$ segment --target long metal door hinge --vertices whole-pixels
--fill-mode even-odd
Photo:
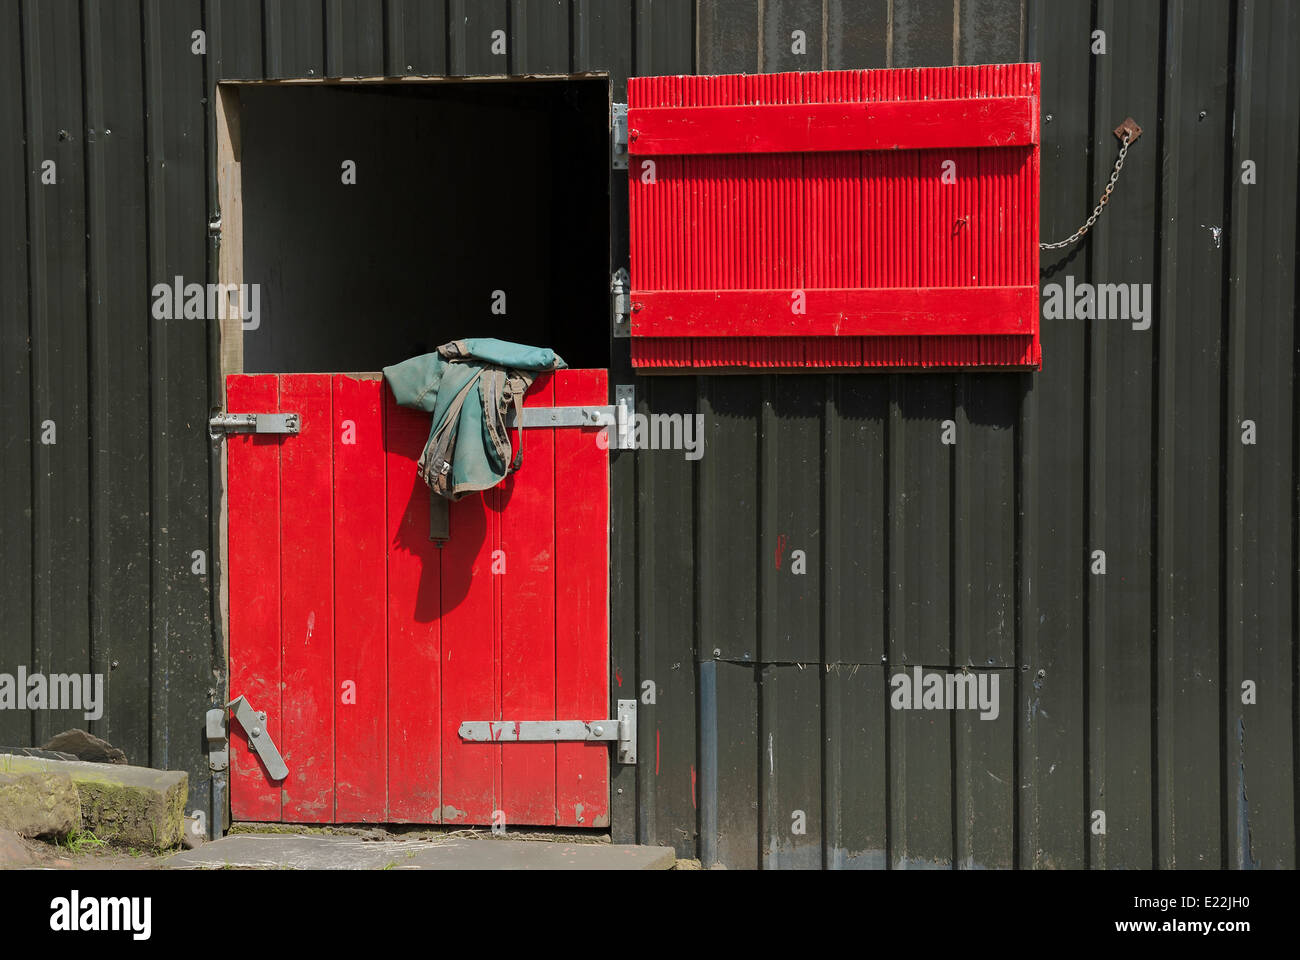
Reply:
[[[612,136],[612,168],[618,170],[626,170],[628,166],[628,130],[627,103],[613,103],[611,116]]]
[[[296,413],[229,413],[215,409],[208,423],[210,436],[214,441],[222,439],[229,433],[284,434],[299,434],[301,426],[300,416]]]
[[[542,407],[523,407],[522,427],[526,428],[588,426],[589,427],[610,425],[616,423],[617,409],[612,405],[590,405],[586,406]],[[509,428],[513,429],[516,425],[512,411],[508,421]]]
[[[618,717],[614,719],[589,721],[571,720],[531,721],[465,721],[460,724],[459,734],[462,739],[473,742],[615,742],[617,761],[622,764],[636,764],[636,699],[618,701]]]
[[[236,721],[243,727],[248,737],[249,744],[262,760],[272,780],[284,780],[288,775],[288,769],[276,745],[265,728],[267,716],[265,712],[256,712],[242,694],[227,705],[227,710],[233,710]]]
[[[631,449],[631,438],[628,433],[634,411],[634,394],[631,387],[618,386],[616,390],[616,403],[609,405],[596,405],[522,408],[522,420],[517,422],[513,408],[509,412],[506,420],[508,428],[512,430],[519,426],[524,428],[569,427],[609,427],[613,429],[609,449]]]

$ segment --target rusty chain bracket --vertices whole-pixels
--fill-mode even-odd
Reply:
[[[1128,117],[1115,128],[1113,132],[1117,139],[1123,141],[1126,133],[1128,136],[1128,141],[1129,145],[1135,142],[1141,136],[1142,132],[1141,128],[1132,117]]]

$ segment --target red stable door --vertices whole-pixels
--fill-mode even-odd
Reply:
[[[476,721],[593,721],[608,718],[608,454],[595,429],[572,426],[526,428],[522,467],[498,487],[450,505],[450,539],[441,547],[429,538],[429,494],[415,467],[430,427],[429,415],[398,407],[380,375],[282,374],[227,377],[227,412],[298,414],[298,434],[231,434],[227,439],[227,479],[230,693],[266,716],[263,731],[282,755],[288,776],[276,781],[238,723],[230,723],[231,808],[233,820],[309,823],[391,822],[599,827],[608,825],[610,746],[603,742],[510,742],[513,725],[496,723],[487,742],[461,737],[461,724]],[[537,378],[525,400],[527,408],[606,404],[606,370],[566,370]]]

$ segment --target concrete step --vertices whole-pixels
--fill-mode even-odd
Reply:
[[[367,840],[345,835],[299,834],[235,834],[170,857],[164,867],[191,869],[254,868],[268,869],[407,870],[643,870],[670,869],[676,860],[672,848],[621,844],[556,842],[489,837],[405,840]]]

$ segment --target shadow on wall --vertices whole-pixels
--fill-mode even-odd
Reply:
[[[889,421],[892,403],[897,403],[902,419],[910,424],[931,422],[937,427],[956,416],[959,407],[966,422],[1011,430],[1018,426],[1021,399],[1032,390],[1034,374],[1017,372],[978,372],[962,374],[948,371],[940,373],[862,374],[822,375],[822,389],[809,389],[809,383],[819,375],[753,375],[702,377],[702,381],[718,383],[718,388],[707,388],[709,416],[718,420],[717,429],[725,429],[728,422],[757,418],[762,397],[768,398],[774,418],[802,420],[823,415],[827,395],[836,404],[839,416],[847,420]],[[696,412],[682,407],[680,401],[656,408],[658,412]]]

